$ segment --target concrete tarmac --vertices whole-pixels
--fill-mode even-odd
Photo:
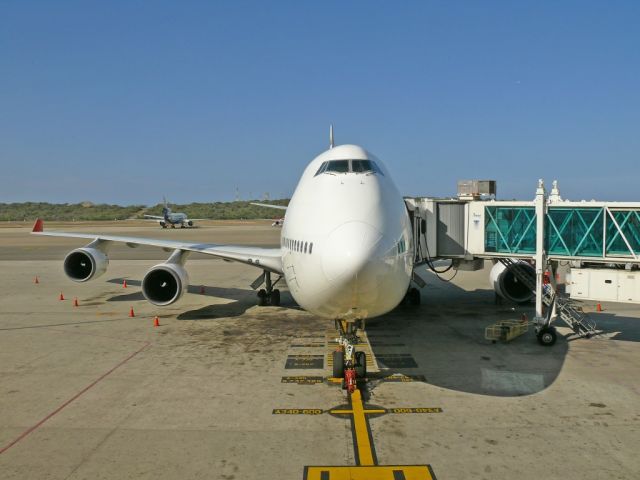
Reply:
[[[352,466],[358,462],[350,420],[326,412],[348,403],[341,387],[325,382],[332,323],[300,310],[283,288],[282,307],[256,307],[255,294],[248,286],[260,272],[250,267],[211,259],[193,258],[187,262],[192,288],[178,303],[160,309],[144,301],[138,283],[148,269],[169,255],[158,249],[114,248],[106,275],[82,285],[67,280],[62,271],[62,257],[83,241],[30,237],[27,228],[0,228],[0,479],[302,479],[305,466]],[[506,344],[484,340],[484,328],[495,321],[532,316],[531,307],[495,306],[487,271],[461,272],[448,284],[427,273],[420,307],[403,306],[366,326],[377,371],[362,389],[366,406],[387,412],[367,419],[377,465],[430,465],[437,479],[635,479],[640,469],[636,446],[640,440],[640,307],[626,304],[603,304],[604,312],[591,314],[605,333],[594,339],[573,339],[565,327],[555,347],[538,346],[532,331]],[[129,234],[136,228],[140,236],[275,246],[280,231],[265,224],[213,224],[190,230],[163,231],[154,226],[84,225],[73,228]],[[153,316],[160,317],[160,327],[153,327]],[[127,317],[132,306],[136,318]]]

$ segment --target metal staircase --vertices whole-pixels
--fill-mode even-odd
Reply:
[[[564,295],[554,294],[551,285],[544,285],[543,290],[543,302],[547,308],[552,308],[555,301],[557,315],[573,330],[576,335],[588,338],[597,333],[596,328],[596,323],[584,312],[582,307],[579,302]],[[536,288],[535,281],[524,268],[520,266],[519,262],[511,258],[499,258],[500,262],[512,272],[516,278],[534,293]]]

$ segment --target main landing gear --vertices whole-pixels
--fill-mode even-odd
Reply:
[[[264,278],[265,288],[259,290],[257,294],[258,298],[258,306],[265,306],[269,305],[274,306],[280,306],[280,290],[274,288],[275,285],[280,278],[278,278],[275,283],[271,281],[271,273],[265,270],[264,274]]]
[[[413,287],[410,287],[407,292],[404,299],[405,303],[406,303],[413,306],[419,306],[421,303],[421,299],[420,292],[417,288]]]
[[[332,356],[333,364],[333,378],[343,378],[343,388],[346,388],[349,393],[353,393],[357,387],[357,380],[366,378],[366,356],[365,352],[359,351],[355,351],[355,346],[359,340],[357,336],[357,330],[363,327],[363,321],[359,320],[354,322],[349,322],[341,320],[336,320],[335,324],[339,334],[337,350],[333,352]]]

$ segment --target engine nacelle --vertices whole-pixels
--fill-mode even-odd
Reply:
[[[505,299],[515,303],[525,303],[530,301],[535,295],[526,285],[521,282],[513,272],[511,267],[507,267],[501,263],[496,263],[490,273],[490,281],[493,286],[496,293]],[[531,278],[535,282],[536,275],[534,267],[528,263],[520,260],[517,264],[519,268],[523,269]]]
[[[187,271],[181,265],[173,263],[162,263],[151,268],[144,277],[142,283],[142,293],[147,300],[154,305],[163,306],[169,305],[179,300],[187,289],[189,284],[189,279]]]
[[[78,282],[84,282],[104,274],[109,264],[109,260],[106,254],[99,250],[85,247],[71,251],[64,259],[64,270],[67,276],[72,280]]]

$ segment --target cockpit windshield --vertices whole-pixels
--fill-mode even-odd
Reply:
[[[335,160],[327,162],[327,166],[325,170],[326,172],[330,172],[343,173],[349,172],[349,160]]]
[[[384,174],[373,160],[367,160],[356,159],[352,160],[335,160],[324,162],[322,164],[314,176],[317,176],[323,173],[376,173],[382,175]]]

